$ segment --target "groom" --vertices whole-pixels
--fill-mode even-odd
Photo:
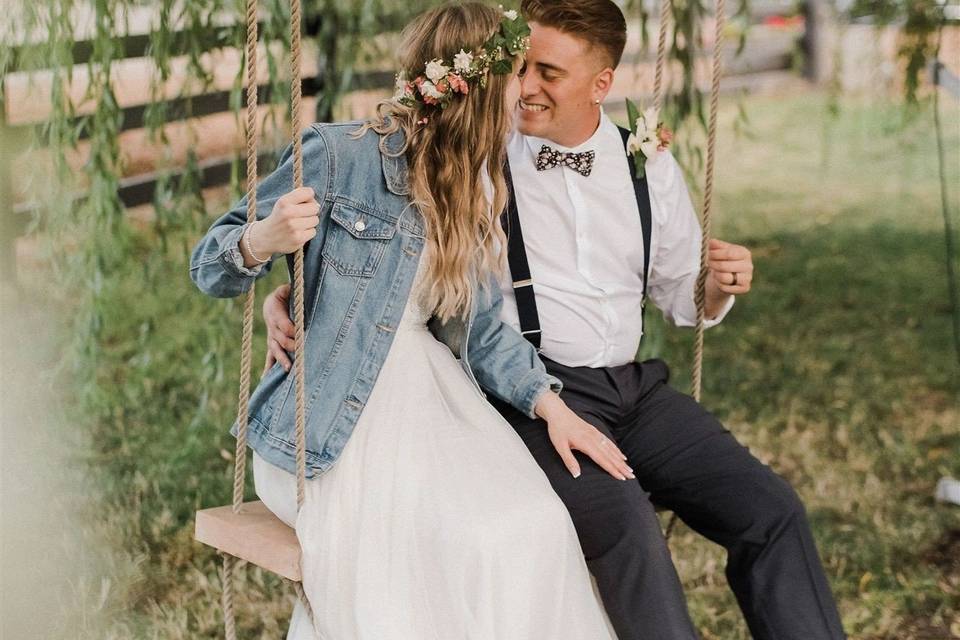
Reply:
[[[523,74],[517,133],[508,144],[508,156],[514,196],[504,220],[509,234],[510,274],[502,281],[503,319],[536,345],[548,372],[563,381],[562,399],[581,419],[596,428],[592,436],[616,445],[626,456],[637,480],[616,478],[575,445],[579,425],[567,420],[544,421],[552,405],[538,402],[539,419],[531,419],[490,395],[489,399],[517,431],[570,511],[588,564],[620,640],[698,638],[654,510],[654,502],[675,512],[687,525],[728,550],[726,574],[754,638],[761,640],[834,640],[846,637],[799,498],[785,481],[751,455],[710,413],[668,385],[668,367],[660,360],[633,362],[642,333],[642,309],[647,293],[658,308],[678,326],[695,324],[694,285],[699,267],[700,229],[679,166],[668,152],[660,152],[646,162],[646,177],[635,181],[624,149],[625,138],[600,107],[610,88],[627,38],[622,11],[610,0],[522,0],[521,9],[532,26],[531,44]],[[743,247],[715,240],[710,245],[706,291],[707,327],[719,323],[733,305],[733,295],[749,292],[753,271],[750,251]],[[273,293],[264,304],[272,356],[290,365],[280,345],[288,342],[276,326],[290,327],[283,294]]]

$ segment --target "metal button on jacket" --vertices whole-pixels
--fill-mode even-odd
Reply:
[[[356,231],[361,232],[365,230],[366,226],[364,222],[365,221],[359,220],[355,223],[354,227]]]

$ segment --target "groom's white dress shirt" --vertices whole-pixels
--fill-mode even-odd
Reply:
[[[590,139],[574,148],[566,148],[540,138],[514,133],[507,144],[509,159],[542,332],[540,349],[545,357],[568,366],[612,367],[633,361],[642,336],[643,248],[641,221],[622,139],[617,127],[602,111],[599,127]],[[679,164],[667,150],[645,163],[652,208],[651,252],[648,297],[677,326],[695,326],[694,288],[699,266],[701,231]],[[538,172],[534,162],[543,144],[564,152],[596,151],[592,174],[586,177],[563,165]],[[501,280],[504,302],[501,319],[519,331],[519,320],[509,272]],[[706,322],[707,328],[720,322],[733,304],[732,297],[715,319]]]

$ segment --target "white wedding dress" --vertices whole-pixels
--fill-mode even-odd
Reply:
[[[371,395],[338,461],[332,468],[307,484],[304,508],[296,514],[295,477],[254,454],[255,489],[265,505],[296,530],[302,549],[303,585],[315,615],[314,630],[298,602],[287,640],[616,640],[589,575],[569,513],[512,427],[481,396],[448,348],[433,337],[425,325],[431,314],[418,303],[426,259],[422,259],[402,320]]]

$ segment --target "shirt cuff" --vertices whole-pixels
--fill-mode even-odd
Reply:
[[[244,224],[226,235],[222,244],[223,249],[220,257],[220,261],[226,271],[237,277],[255,277],[260,273],[266,263],[262,263],[251,267],[244,266],[244,259],[239,247],[239,243],[242,239],[244,233],[249,224]]]
[[[732,294],[714,319],[704,319],[704,328],[707,329],[717,325],[724,319],[734,305],[736,296]]]

